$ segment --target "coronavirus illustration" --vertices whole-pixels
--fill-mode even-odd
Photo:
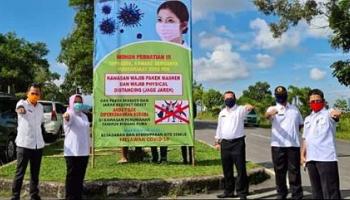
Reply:
[[[137,39],[142,39],[143,35],[140,33],[137,34]]]
[[[119,23],[120,23],[125,27],[134,27],[141,26],[141,20],[144,14],[141,11],[136,4],[132,3],[128,5],[125,2],[124,7],[120,8],[120,10],[118,14]]]
[[[107,15],[109,15],[110,14],[112,9],[111,8],[109,5],[104,5],[102,8],[102,12]]]
[[[115,20],[114,20],[110,18],[105,18],[107,19],[102,20],[102,23],[101,21],[99,27],[102,33],[105,34],[113,34],[116,30],[116,25]]]

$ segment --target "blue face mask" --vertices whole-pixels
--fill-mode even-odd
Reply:
[[[74,106],[74,111],[79,112],[80,112],[84,111],[86,106],[82,103],[74,103],[73,108]]]
[[[236,101],[234,98],[227,98],[229,99],[225,99],[225,105],[230,108],[231,108],[235,105]]]

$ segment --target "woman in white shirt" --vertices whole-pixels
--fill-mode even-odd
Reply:
[[[63,115],[64,121],[65,140],[64,141],[64,154],[66,161],[67,166],[66,185],[66,199],[82,199],[83,182],[88,162],[90,146],[90,136],[89,132],[90,126],[87,116],[83,113],[84,107],[83,100],[81,96],[76,94],[70,97],[69,102],[69,106],[66,113]]]

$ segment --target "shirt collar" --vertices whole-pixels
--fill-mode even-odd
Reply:
[[[237,104],[235,105],[231,108],[228,108],[227,105],[225,109],[229,112],[233,111],[234,110],[238,107]]]
[[[283,107],[288,108],[290,107],[290,104],[287,102],[286,106],[283,105],[279,103],[276,103],[276,107],[279,108]]]
[[[326,108],[325,107],[323,108],[318,112],[317,113],[313,111],[312,111],[311,115],[315,115],[323,113],[325,110],[326,112]]]

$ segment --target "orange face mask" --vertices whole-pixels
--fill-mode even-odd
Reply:
[[[39,95],[35,94],[29,94],[31,93],[27,94],[27,97],[29,101],[33,104],[36,104],[40,98]]]

